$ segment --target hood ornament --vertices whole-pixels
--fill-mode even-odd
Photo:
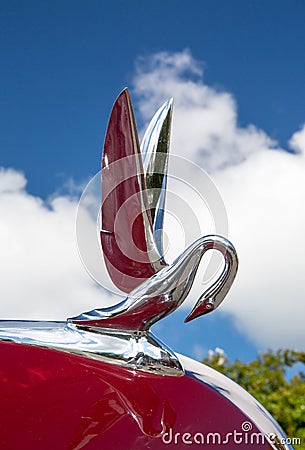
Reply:
[[[110,117],[106,134],[102,159],[102,196],[100,237],[102,250],[108,274],[116,287],[127,293],[127,297],[116,305],[108,308],[95,309],[68,320],[78,326],[139,332],[147,332],[152,325],[178,308],[187,297],[193,284],[198,267],[203,256],[207,251],[213,249],[218,251],[223,255],[225,264],[222,272],[216,281],[202,294],[185,322],[210,312],[217,308],[223,300],[230,288],[236,275],[238,264],[237,254],[232,244],[224,237],[212,235],[202,237],[189,246],[175,262],[169,265],[165,261],[163,256],[162,235],[166,190],[172,111],[172,99],[165,103],[155,114],[146,131],[140,147],[131,101],[128,90],[124,89],[115,101]]]
[[[218,250],[224,257],[224,268],[217,280],[203,293],[187,318],[186,322],[216,309],[225,297],[235,277],[238,264],[237,256],[233,245],[222,236],[203,236],[189,246],[175,262],[168,265],[163,257],[162,234],[165,202],[172,105],[172,100],[168,101],[158,110],[148,127],[140,147],[129,94],[126,88],[118,97],[112,109],[105,140],[102,163],[102,197],[100,238],[102,251],[108,273],[114,285],[126,293],[126,298],[113,307],[92,310],[64,322],[0,321],[0,341],[10,342],[62,351],[140,371],[169,376],[180,376],[184,374],[184,369],[178,357],[149,331],[151,325],[171,313],[183,303],[190,291],[202,256],[210,249]]]

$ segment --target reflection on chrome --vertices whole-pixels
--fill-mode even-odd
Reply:
[[[185,300],[192,286],[201,260],[206,251],[213,249],[221,252],[225,260],[225,266],[220,276],[213,284],[200,298],[185,321],[189,321],[196,317],[209,313],[219,306],[230,288],[237,273],[238,261],[235,249],[229,241],[219,236],[207,236],[199,239],[193,244],[171,265],[165,267],[158,273],[150,278],[129,294],[125,300],[112,307],[92,310],[70,320],[79,325],[101,326],[107,328],[146,331],[156,322],[176,310]]]
[[[15,321],[0,321],[0,341],[12,342],[58,350],[119,365],[124,367],[157,374],[170,375],[180,375],[184,373],[179,361],[176,356],[150,333],[130,333],[122,330],[114,332],[100,328],[89,327],[90,329],[80,328],[70,323],[62,322]]]
[[[153,232],[156,245],[160,255],[163,255],[163,246],[162,235],[164,215],[167,180],[168,161],[170,141],[170,135],[172,118],[173,102],[172,98],[161,106],[154,116],[147,128],[142,140],[140,148],[143,156],[143,163],[151,215]]]

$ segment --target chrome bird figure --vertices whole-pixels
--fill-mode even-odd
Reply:
[[[92,310],[69,320],[80,326],[90,326],[133,331],[148,331],[151,325],[172,312],[182,304],[189,293],[202,257],[208,250],[215,249],[223,255],[225,263],[221,275],[202,295],[191,312],[185,320],[186,322],[212,311],[219,306],[229,290],[235,278],[238,266],[237,254],[232,244],[225,238],[215,235],[201,237],[185,250],[175,262],[169,265],[163,259],[162,232],[165,202],[172,109],[172,99],[165,103],[156,113],[149,125],[140,146],[129,92],[126,88],[118,97],[113,107],[107,128],[102,159],[102,171],[101,244],[107,270],[115,286],[128,294],[126,298],[113,307]]]

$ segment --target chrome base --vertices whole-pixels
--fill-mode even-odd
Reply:
[[[18,321],[0,321],[0,341],[7,341],[26,345],[30,345],[67,352],[136,370],[163,375],[180,376],[185,373],[176,355],[149,332],[130,332],[123,330],[106,329],[99,327],[88,327],[80,326],[67,322]]]

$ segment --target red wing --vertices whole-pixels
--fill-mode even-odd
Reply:
[[[164,265],[156,248],[153,236],[152,225],[144,175],[141,152],[139,147],[138,138],[130,97],[127,88],[118,97],[112,109],[105,140],[102,162],[102,221],[101,242],[107,270],[114,284],[124,292],[130,292],[161,269]]]

